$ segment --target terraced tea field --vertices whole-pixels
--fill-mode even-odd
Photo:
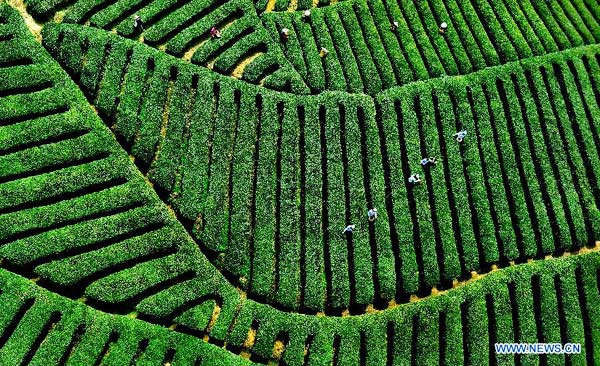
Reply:
[[[600,4],[594,0],[258,0],[8,0],[0,5],[0,366],[241,365],[319,366],[600,365]],[[496,354],[495,343],[581,343],[581,352],[564,354]],[[411,175],[419,174],[423,184],[410,184]],[[377,208],[376,220],[368,220],[368,210]],[[420,164],[426,157],[436,157],[436,164]],[[468,131],[461,143],[454,134]]]

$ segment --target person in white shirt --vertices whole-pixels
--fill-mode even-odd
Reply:
[[[350,224],[351,225],[347,225],[345,229],[343,230],[342,235],[348,234],[349,233],[353,233],[354,228],[355,230],[356,225]]]
[[[137,30],[144,31],[143,24],[143,22],[140,16],[136,14],[133,18],[134,20],[134,28]]]
[[[435,157],[430,157],[426,158],[424,158],[421,160],[421,164],[424,168],[425,167],[429,165],[435,165],[437,162]]]
[[[439,27],[439,32],[442,36],[443,35],[446,33],[448,26],[449,25],[445,22],[442,22]]]
[[[368,216],[368,220],[371,222],[373,222],[377,220],[377,209],[375,208],[371,208],[373,209],[368,210],[367,214]]]
[[[413,173],[408,179],[408,181],[411,185],[415,185],[423,183],[422,182],[422,181],[419,174],[417,174]]]
[[[467,131],[465,130],[463,130],[458,132],[453,135],[459,143],[463,141],[467,134]]]

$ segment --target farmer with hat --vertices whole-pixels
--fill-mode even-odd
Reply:
[[[448,24],[446,22],[442,22],[439,27],[439,32],[442,36],[443,35],[445,34],[448,27]]]
[[[133,17],[134,22],[133,23],[136,30],[144,31],[143,24],[143,22],[140,16],[136,14]]]
[[[346,226],[342,233],[342,235],[349,234],[353,233],[354,228],[355,230],[356,225],[351,224]]]
[[[426,158],[424,158],[421,160],[421,164],[424,168],[425,167],[429,165],[435,165],[437,162],[435,157],[430,157]]]
[[[453,135],[459,143],[463,142],[463,141],[467,134],[467,131],[465,130],[461,130]]]
[[[369,222],[373,222],[377,220],[377,209],[375,208],[369,209],[367,213]]]

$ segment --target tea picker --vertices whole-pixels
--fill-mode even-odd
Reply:
[[[446,33],[448,26],[449,25],[445,22],[442,22],[439,27],[439,32],[442,36],[443,35]]]
[[[140,16],[136,14],[133,17],[134,22],[133,20],[134,29],[142,31],[144,31],[143,24],[143,22]]]
[[[345,226],[347,227],[343,230],[342,235],[351,234],[355,228],[356,225],[351,224],[347,226]]]
[[[417,174],[413,173],[408,179],[408,183],[414,186],[414,185],[421,184],[422,182],[422,181],[419,174]]]
[[[367,213],[369,222],[373,222],[377,220],[377,209],[375,208],[369,209]]]
[[[420,163],[421,163],[422,166],[425,167],[429,165],[435,165],[437,162],[435,157],[429,157],[427,158],[423,158]]]
[[[467,131],[465,130],[463,130],[458,132],[453,135],[459,143],[463,142],[463,141],[467,134]]]
[[[221,34],[220,30],[215,27],[217,26],[213,26],[210,30],[210,34],[211,38],[215,39],[216,38],[221,38]]]

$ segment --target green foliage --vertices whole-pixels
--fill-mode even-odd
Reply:
[[[580,74],[574,72],[594,47],[570,51],[521,64],[511,64],[499,69],[483,71],[464,78],[448,78],[391,90],[379,96],[384,116],[395,113],[382,121],[388,156],[406,156],[409,168],[390,163],[390,182],[399,182],[416,169],[420,156],[441,156],[444,161],[425,171],[426,187],[412,189],[416,208],[408,208],[414,225],[419,225],[425,282],[431,284],[437,281],[437,270],[443,270],[441,278],[450,279],[456,275],[455,249],[448,242],[448,238],[456,237],[456,249],[463,273],[483,266],[487,260],[514,260],[520,257],[534,257],[572,247],[574,242],[589,243],[596,237],[597,204],[589,194],[596,191],[595,165],[587,158],[596,151],[585,145],[595,140],[591,131],[594,109],[586,106],[582,83],[574,82]],[[391,183],[393,203],[405,207],[403,193],[393,194],[397,184]],[[453,133],[464,128],[469,132],[462,145],[454,141]],[[581,127],[574,127],[572,123],[576,110],[580,111]],[[400,146],[396,145],[396,124],[404,136],[400,136]],[[560,235],[568,238],[566,247],[561,244]],[[568,170],[575,180],[568,186]],[[576,222],[588,222],[582,227],[576,228]],[[438,240],[437,249],[429,247]],[[584,143],[576,144],[577,135]],[[432,225],[430,215],[436,215]],[[563,104],[555,108],[554,103]]]
[[[570,70],[584,58],[597,53],[596,45],[568,51],[521,63],[514,63],[462,77],[451,77],[394,88],[377,96],[374,104],[366,97],[333,92],[304,98],[237,83],[185,64],[142,46],[75,25],[46,26],[51,53],[68,63],[71,40],[104,39],[113,52],[130,54],[133,76],[106,69],[99,92],[112,100],[128,98],[123,92],[147,89],[145,96],[114,108],[97,104],[101,113],[117,120],[115,131],[151,179],[213,257],[213,264],[233,278],[252,295],[288,309],[308,308],[312,311],[366,306],[376,300],[385,302],[434,287],[447,288],[453,280],[498,263],[535,258],[588,244],[597,236],[597,208],[591,193],[598,191],[596,164],[588,156],[592,151],[594,110],[591,86]],[[560,95],[569,97],[561,111],[579,110],[580,128],[572,128],[549,103]],[[574,139],[582,138],[590,144],[571,150],[553,136],[563,136],[575,146]],[[409,187],[407,176],[416,172],[424,176],[425,186]],[[373,206],[379,208],[380,218],[374,225],[367,225],[366,211]],[[552,69],[554,77],[545,81],[532,75],[541,67]],[[352,238],[339,237],[347,224],[358,224]],[[469,132],[465,143],[457,143],[452,135],[463,128]],[[420,159],[437,156],[439,164],[422,169]],[[550,95],[533,97],[534,84]],[[547,110],[559,124],[545,122]],[[577,174],[574,182],[566,175],[569,170]],[[117,79],[124,81],[118,88],[113,85]],[[197,104],[205,106],[196,113]]]
[[[106,314],[83,304],[60,296],[34,285],[26,279],[2,269],[0,273],[0,301],[2,305],[2,318],[0,322],[0,362],[8,364],[81,365],[89,365],[91,361],[107,365],[122,365],[125,360],[142,364],[153,364],[170,362],[174,365],[194,365],[201,361],[203,365],[251,365],[252,363],[192,336],[170,331],[160,326],[149,324],[143,321],[124,316]]]
[[[112,312],[126,313],[134,310],[138,304],[145,314],[154,314],[160,309],[142,306],[161,291],[196,278],[206,279],[202,286],[194,288],[194,300],[210,295],[221,299],[223,308],[223,323],[214,324],[212,330],[218,335],[227,329],[240,299],[235,289],[209,263],[186,232],[151,189],[101,121],[91,110],[84,97],[69,78],[30,35],[17,14],[2,7],[10,25],[1,29],[11,35],[3,38],[2,46],[12,48],[16,52],[4,54],[6,67],[0,69],[6,75],[0,83],[0,190],[3,194],[0,200],[0,254],[4,264],[39,276],[44,284],[76,298],[85,296],[96,305],[110,308]],[[116,74],[121,74],[122,65],[107,72],[100,82],[98,102],[115,113],[114,86],[120,86]],[[64,54],[71,62],[71,71],[81,70],[72,53]],[[23,53],[25,49],[32,58],[30,63],[22,61]],[[173,313],[162,313],[161,317],[168,322]],[[128,51],[122,47],[114,52]],[[156,137],[147,133],[148,138]]]
[[[198,65],[202,65],[225,75],[230,75],[237,66],[244,65],[241,78],[250,83],[263,85],[270,88],[292,91],[296,93],[305,93],[307,88],[301,78],[281,52],[278,37],[272,38],[264,28],[252,1],[248,0],[234,0],[223,2],[211,0],[197,0],[181,2],[173,0],[155,0],[147,2],[125,0],[105,2],[94,0],[79,0],[73,3],[61,2],[57,0],[28,0],[27,4],[34,17],[41,19],[49,18],[57,12],[57,6],[64,7],[62,20],[66,23],[87,24],[100,29],[109,30],[113,29],[121,36],[137,39],[141,36],[144,43],[163,50],[167,53],[181,58],[185,58]],[[113,53],[118,58],[105,60],[110,67],[119,68],[122,62],[126,62],[127,58]],[[210,39],[210,29],[214,26],[221,30],[222,38]],[[137,15],[142,19],[143,28],[135,29],[133,15]],[[87,48],[87,44],[67,52],[75,54]],[[71,33],[67,38],[77,36]],[[105,100],[107,106],[112,102]]]
[[[577,342],[585,346],[582,355],[547,355],[548,364],[593,364],[600,341],[597,246],[586,254],[600,233],[600,146],[598,12],[592,1],[521,2],[474,0],[387,1],[351,0],[341,3],[276,0],[273,13],[256,14],[267,7],[267,1],[141,0],[28,0],[28,9],[38,20],[65,11],[43,26],[43,47],[36,43],[16,11],[0,6],[0,266],[0,321],[0,364],[119,364],[228,365],[251,364],[236,353],[262,364],[300,365],[480,365],[513,363],[513,357],[494,354],[493,342]],[[425,184],[411,187],[406,179],[416,171]],[[145,30],[133,29],[132,14],[141,14]],[[210,39],[208,32],[214,24],[224,32],[220,39]],[[437,166],[421,167],[420,159],[437,156]],[[370,224],[366,218],[369,208],[378,208],[378,220]],[[522,364],[545,363],[536,356],[521,356]],[[309,20],[298,12],[280,12],[315,7]],[[459,144],[452,134],[466,128],[466,140]],[[451,24],[445,35],[437,31],[442,20]],[[284,27],[292,30],[286,42],[278,34]],[[347,224],[356,224],[353,234],[341,234]],[[318,56],[321,46],[329,50],[327,57]],[[388,28],[393,20],[400,24],[395,32]]]
[[[351,92],[362,92],[372,95],[396,85],[448,75],[464,75],[484,68],[587,44],[595,44],[599,37],[597,21],[589,11],[593,7],[582,3],[525,1],[517,3],[510,1],[465,0],[404,2],[368,0],[353,0],[313,10],[309,20],[301,20],[301,12],[281,12],[265,13],[263,17],[266,27],[275,40],[279,37],[278,32],[285,27],[292,30],[291,38],[282,46],[282,50],[312,90],[345,90]],[[321,46],[331,51],[324,60],[317,57]],[[443,36],[437,30],[443,21],[450,26]],[[393,22],[398,22],[398,29],[393,31],[389,28]],[[305,75],[305,70],[313,70]]]

